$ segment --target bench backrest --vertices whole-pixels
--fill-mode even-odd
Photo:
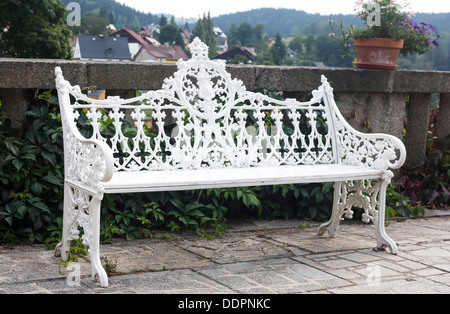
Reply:
[[[337,150],[333,119],[335,109],[326,98],[333,95],[326,79],[322,76],[322,86],[312,92],[312,99],[307,102],[299,102],[293,99],[279,100],[257,93],[247,91],[240,80],[232,79],[223,61],[213,61],[208,59],[208,47],[197,38],[190,46],[192,59],[178,62],[178,71],[171,77],[166,79],[161,90],[146,92],[138,97],[126,100],[111,96],[105,100],[94,100],[83,94],[78,86],[73,87],[57,72],[58,90],[66,90],[65,96],[60,101],[64,127],[73,122],[84,137],[104,141],[113,149],[116,171],[162,170],[235,167],[337,163]]]

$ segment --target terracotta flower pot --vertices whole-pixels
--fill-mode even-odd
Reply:
[[[358,62],[356,64],[359,69],[369,69],[394,70],[397,66],[397,62],[400,52],[403,47],[404,41],[387,38],[358,38],[354,40],[358,58]]]

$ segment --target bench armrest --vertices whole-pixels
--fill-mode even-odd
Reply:
[[[338,146],[340,162],[345,164],[360,165],[385,171],[389,169],[398,169],[403,165],[406,159],[406,150],[404,145],[401,140],[394,136],[386,134],[365,134],[348,127],[337,130]]]
[[[338,110],[336,113],[335,129],[338,148],[339,162],[345,164],[365,166],[385,171],[389,169],[398,169],[405,163],[406,157],[406,148],[402,141],[396,137],[388,134],[372,133],[363,133],[356,130],[347,123]]]
[[[64,154],[65,180],[73,183],[80,184],[87,188],[93,188],[100,192],[101,186],[100,182],[107,182],[111,180],[114,172],[114,164],[113,153],[110,147],[105,143],[99,140],[93,139],[87,139],[82,136],[75,124],[74,119],[73,112],[70,106],[70,91],[74,91],[76,88],[72,87],[69,82],[65,81],[60,68],[56,68],[55,71],[61,117],[63,129],[64,143]]]
[[[347,122],[340,112],[334,99],[333,90],[324,75],[322,77],[322,85],[319,90],[323,93],[325,103],[329,106],[334,130],[336,144],[335,148],[338,152],[337,161],[343,164],[362,166],[381,170],[385,172],[389,169],[398,169],[403,166],[406,160],[406,148],[402,141],[398,138],[389,134],[371,133],[363,133],[356,130]]]
[[[91,140],[83,138],[77,131],[68,130],[65,135],[65,167],[67,168],[66,179],[78,181],[89,186],[94,186],[100,182],[107,182],[111,180],[114,172],[114,163],[112,150],[106,143],[96,140]]]

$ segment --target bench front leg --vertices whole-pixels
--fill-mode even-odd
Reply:
[[[331,219],[326,223],[320,226],[318,233],[321,237],[326,231],[331,237],[335,238],[341,220],[343,215],[346,214],[346,217],[351,219],[353,213],[351,210],[351,205],[348,209],[347,201],[347,197],[346,182],[335,182],[334,189],[334,193],[332,213]]]
[[[100,230],[101,202],[104,194],[94,194],[77,187],[70,185],[66,181],[64,191],[64,203],[63,232],[61,241],[57,246],[55,250],[55,256],[61,256],[64,261],[68,261],[69,256],[71,241],[79,239],[80,235],[79,227],[83,229],[82,242],[85,247],[87,247],[90,256],[92,271],[92,278],[98,277],[101,287],[108,287],[108,277],[101,263],[100,254]]]
[[[71,187],[66,183],[64,185],[64,193],[63,216],[63,223],[62,238],[60,243],[56,246],[55,251],[55,257],[61,257],[63,261],[67,262],[69,258],[70,248],[71,241],[79,238],[79,233],[77,219],[78,212],[76,208],[76,202],[74,198],[74,193]]]
[[[385,219],[386,191],[392,177],[392,172],[387,171],[379,181],[366,180],[362,181],[336,182],[335,185],[333,206],[331,220],[319,227],[318,235],[322,236],[326,231],[331,237],[335,237],[343,216],[348,219],[353,219],[353,213],[352,208],[355,207],[364,209],[361,220],[365,223],[373,222],[375,229],[375,235],[377,243],[377,249],[381,249],[390,248],[392,254],[397,254],[398,250],[397,246],[393,240],[388,236],[385,230]]]
[[[101,199],[94,197],[91,205],[89,219],[90,217],[90,232],[91,230],[89,252],[91,261],[92,275],[92,279],[95,280],[96,275],[101,285],[101,287],[108,288],[108,277],[105,270],[101,264],[100,251],[100,230],[101,208]]]
[[[387,188],[389,185],[394,174],[390,171],[387,171],[383,176],[382,180],[379,183],[380,186],[378,191],[379,195],[372,195],[372,203],[376,203],[378,210],[373,210],[371,219],[372,219],[375,226],[375,230],[377,242],[377,249],[383,250],[388,246],[391,250],[391,254],[398,255],[398,249],[396,244],[387,234],[385,230],[385,216],[386,200]]]

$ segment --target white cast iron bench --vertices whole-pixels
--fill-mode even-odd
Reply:
[[[306,183],[335,182],[334,201],[331,220],[320,227],[319,234],[327,232],[334,238],[342,217],[352,218],[352,207],[364,208],[363,222],[373,222],[378,249],[389,247],[392,253],[397,254],[397,246],[387,235],[384,228],[386,189],[393,175],[389,169],[397,169],[403,165],[406,155],[403,143],[394,136],[379,134],[363,134],[353,129],[341,115],[334,100],[332,89],[323,75],[321,86],[313,92],[309,102],[299,102],[293,99],[276,100],[262,94],[247,91],[240,80],[232,79],[223,62],[208,60],[208,47],[196,38],[190,46],[192,59],[178,62],[178,69],[173,76],[165,80],[161,90],[147,92],[139,97],[125,100],[114,96],[104,100],[93,100],[82,94],[79,86],[72,86],[64,79],[60,68],[56,68],[56,81],[63,124],[65,181],[64,196],[64,223],[62,239],[55,252],[67,260],[71,240],[79,238],[79,227],[84,228],[83,243],[89,247],[93,279],[97,274],[102,287],[108,286],[108,278],[101,264],[99,251],[101,202],[105,193],[129,193]],[[109,128],[105,128],[105,120],[111,121]]]

